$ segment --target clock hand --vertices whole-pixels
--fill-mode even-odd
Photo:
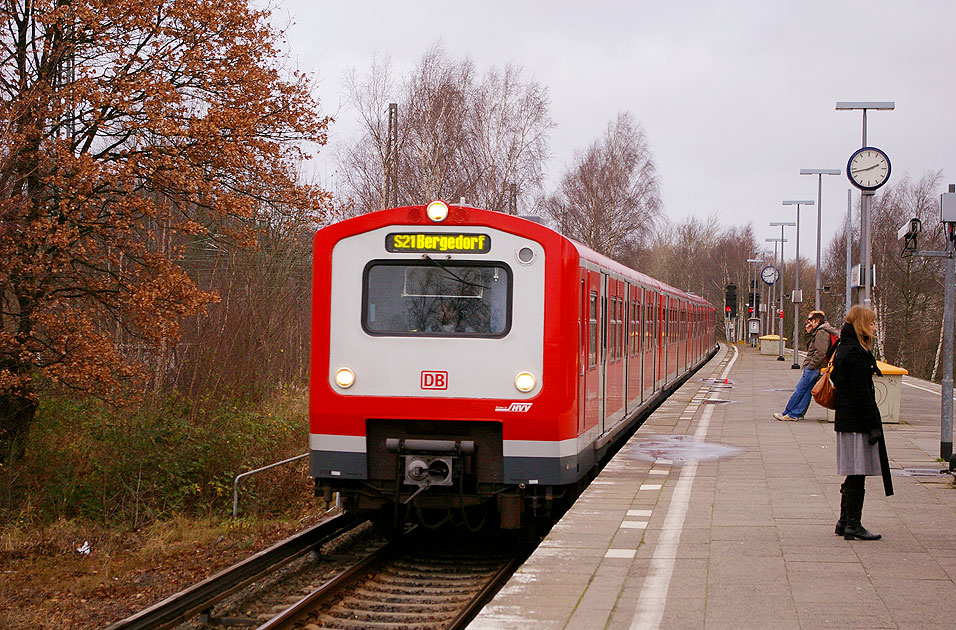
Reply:
[[[870,170],[879,166],[881,164],[877,163],[865,168],[853,169],[852,170],[853,173],[857,173],[865,171]]]

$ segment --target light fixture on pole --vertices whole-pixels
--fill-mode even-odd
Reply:
[[[818,175],[817,216],[816,245],[816,272],[815,295],[815,310],[820,310],[821,306],[821,231],[822,209],[822,175],[839,175],[843,172],[839,169],[800,169],[800,175]]]
[[[793,362],[790,369],[801,369],[798,360],[798,337],[799,315],[799,305],[802,301],[802,291],[800,287],[800,278],[799,274],[800,266],[799,251],[800,235],[800,205],[814,205],[814,201],[810,200],[784,200],[783,205],[796,205],[796,228],[795,251],[795,282],[792,297],[794,312]]]
[[[862,190],[861,207],[861,274],[863,279],[864,289],[863,306],[871,308],[872,264],[871,259],[870,200],[875,188],[867,189],[862,187],[854,179],[849,167],[846,174],[851,178],[851,182]],[[867,142],[867,110],[874,110],[890,111],[895,109],[895,102],[873,101],[854,101],[850,102],[836,102],[836,111],[862,110],[863,114],[862,123],[862,150],[868,147]],[[884,178],[876,187],[886,182]],[[887,178],[888,176],[888,162],[887,164]]]
[[[748,271],[749,290],[748,293],[748,306],[753,312],[749,313],[748,322],[748,336],[753,346],[756,342],[756,337],[759,337],[759,316],[757,302],[758,298],[756,277],[757,279],[756,264],[763,262],[763,258],[751,258],[745,261],[751,265]],[[755,317],[758,321],[756,330],[752,321]],[[759,252],[755,252],[755,256],[759,254]]]
[[[782,338],[784,303],[782,277],[781,275],[780,300],[780,333],[778,361],[783,361],[783,336]],[[790,226],[796,226],[797,222],[770,222],[770,226],[780,226],[781,232],[780,264],[781,272],[782,272],[784,257],[784,248],[783,243],[787,241],[784,237],[784,228]],[[794,338],[794,347],[796,352],[796,341]]]

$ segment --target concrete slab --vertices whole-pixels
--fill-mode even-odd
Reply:
[[[841,477],[835,473],[835,435],[822,410],[813,405],[801,422],[778,422],[771,417],[785,405],[800,373],[744,345],[724,349],[651,416],[502,591],[469,626],[476,629],[530,630],[604,627],[609,629],[720,628],[893,628],[950,627],[956,592],[956,494],[951,477],[912,476],[904,469],[937,468],[939,396],[928,383],[904,377],[901,425],[884,425],[897,494],[885,498],[879,479],[869,479],[863,522],[870,529],[884,534],[882,541],[846,541],[832,532],[839,513]],[[666,438],[693,448],[663,458],[647,457],[640,443]],[[722,378],[725,372],[733,387],[717,389],[703,379]],[[734,404],[701,404],[701,400],[720,397]]]

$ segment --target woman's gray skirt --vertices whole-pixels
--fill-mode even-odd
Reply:
[[[869,443],[866,435],[861,433],[845,432],[836,432],[837,439],[836,443],[837,451],[837,475],[868,475],[873,476],[881,474],[878,445]]]

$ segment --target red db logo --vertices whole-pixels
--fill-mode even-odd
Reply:
[[[421,389],[426,390],[447,390],[448,386],[448,373],[445,371],[421,371]]]

